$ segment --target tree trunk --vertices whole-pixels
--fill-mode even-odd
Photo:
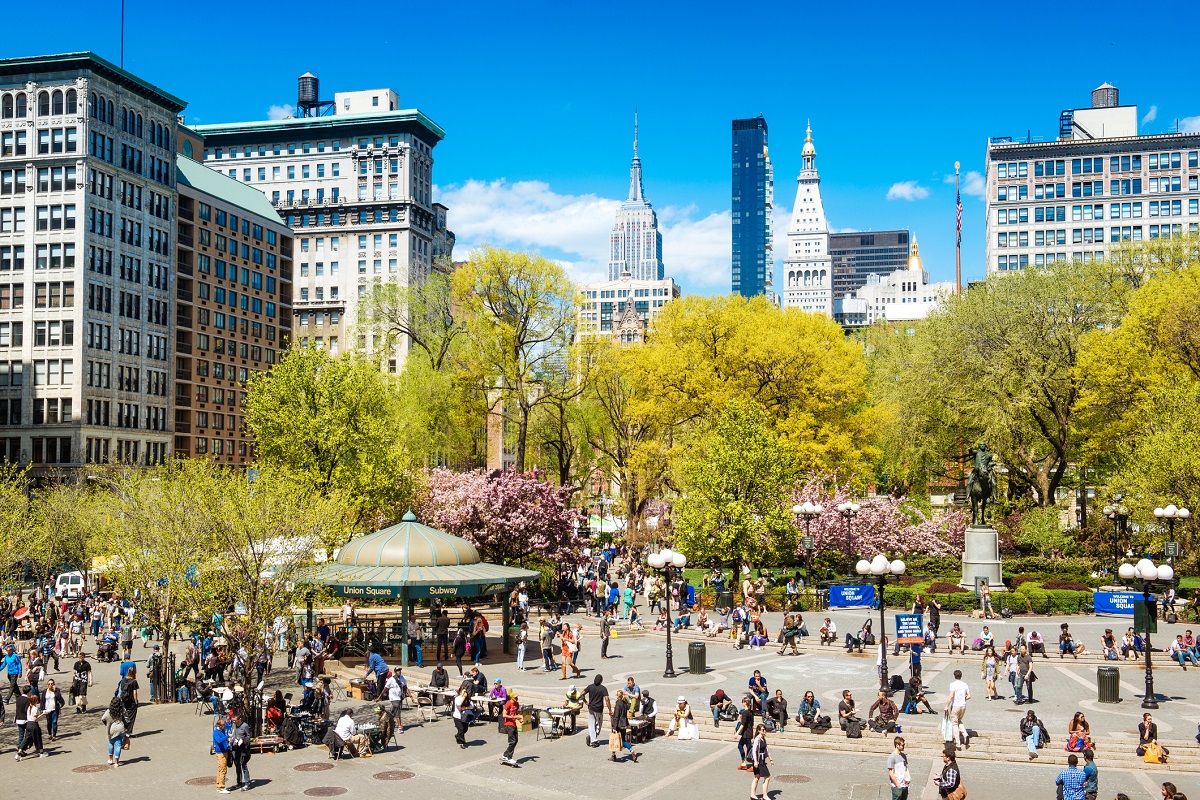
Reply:
[[[525,460],[528,429],[530,410],[523,401],[518,401],[519,415],[519,423],[518,440],[515,465],[518,472],[524,473],[525,469]],[[501,442],[501,449],[504,447]]]

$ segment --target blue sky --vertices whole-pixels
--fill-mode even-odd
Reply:
[[[661,214],[667,270],[690,292],[713,293],[729,290],[730,119],[765,114],[776,179],[778,253],[793,199],[806,120],[812,119],[826,211],[833,229],[912,228],[934,279],[954,278],[953,162],[962,161],[964,178],[963,278],[983,275],[983,208],[979,180],[988,135],[1053,137],[1061,109],[1088,105],[1091,89],[1106,80],[1118,86],[1124,104],[1138,104],[1145,134],[1200,125],[1200,92],[1193,57],[1176,26],[1197,17],[1193,4],[1159,2],[1147,16],[1128,4],[1092,3],[1082,15],[1072,4],[1011,4],[987,12],[982,4],[612,3],[503,4],[499,3],[407,4],[394,8],[294,2],[285,17],[272,16],[280,6],[165,6],[145,0],[127,0],[125,67],[187,100],[189,123],[260,119],[295,102],[295,77],[310,69],[322,78],[322,93],[389,86],[399,92],[402,107],[418,107],[446,129],[448,138],[436,148],[435,182],[463,248],[484,241],[536,249],[561,260],[581,279],[604,272],[611,215],[627,191],[634,105],[639,106],[646,194]],[[116,62],[119,56],[118,1],[56,5],[57,20],[86,18],[87,25],[48,25],[39,6],[25,3],[5,10],[6,29],[22,33],[0,41],[0,57],[90,49]]]

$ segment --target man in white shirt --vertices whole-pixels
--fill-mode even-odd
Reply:
[[[950,717],[952,727],[951,731],[956,745],[964,749],[969,748],[969,740],[967,730],[963,722],[968,700],[972,696],[966,683],[962,681],[962,670],[955,670],[953,674],[955,679],[948,687],[949,697],[946,707],[946,712]]]
[[[393,667],[391,673],[384,686],[390,706],[390,712],[397,724],[397,731],[402,733],[403,727],[401,720],[401,709],[403,700],[409,695],[406,679],[400,673],[400,667]]]
[[[894,740],[894,752],[889,756],[887,764],[892,800],[908,800],[908,795],[911,778],[908,768],[907,758],[904,753],[905,741],[903,737],[896,736]]]
[[[344,709],[336,725],[336,733],[355,756],[369,757],[372,755],[368,736],[359,732],[349,709]]]

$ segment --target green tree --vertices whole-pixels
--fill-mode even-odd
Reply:
[[[940,459],[954,459],[965,443],[985,441],[1008,470],[1007,479],[1017,494],[1029,495],[1036,505],[1050,505],[1079,452],[1081,436],[1075,428],[1082,384],[1077,368],[1083,337],[1098,327],[1113,325],[1119,317],[1112,286],[1102,268],[1080,262],[1065,262],[1050,270],[1028,270],[992,278],[961,296],[946,298],[942,307],[915,327],[912,343],[879,351],[873,365],[882,426],[891,426],[882,436],[890,445],[888,471],[910,470],[914,480]]]
[[[360,316],[367,331],[384,337],[386,345],[379,352],[388,352],[401,343],[406,344],[409,356],[418,355],[426,361],[434,372],[440,372],[451,357],[464,330],[462,321],[454,311],[457,300],[454,292],[453,267],[443,259],[437,262],[429,276],[421,283],[406,285],[389,282],[374,283],[361,303]]]
[[[569,354],[575,326],[575,290],[562,267],[540,256],[484,246],[473,253],[469,261],[455,272],[455,293],[460,297],[467,335],[464,353],[466,371],[475,377],[479,392],[503,404],[504,412],[515,420],[517,432],[515,452],[518,471],[526,469],[530,420],[534,408],[548,401],[548,388],[562,372]]]
[[[0,583],[10,587],[20,578],[30,553],[29,540],[33,525],[32,519],[33,513],[30,500],[27,478],[27,470],[5,461],[0,461]]]
[[[252,377],[246,402],[246,425],[255,436],[257,457],[264,466],[284,469],[325,497],[338,497],[349,508],[355,524],[377,526],[402,514],[413,498],[414,480],[410,454],[404,450],[399,404],[386,376],[363,358],[350,354],[335,359],[321,348],[291,348],[271,371]]]
[[[801,473],[794,445],[775,430],[768,415],[751,400],[732,400],[710,428],[696,438],[677,465],[681,494],[674,506],[676,546],[696,564],[734,565],[747,564],[790,563],[795,554],[797,533],[791,510],[791,494]]]

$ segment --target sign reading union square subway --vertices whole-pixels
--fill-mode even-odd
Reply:
[[[337,595],[351,598],[374,599],[400,599],[402,595],[413,598],[437,597],[466,598],[477,597],[504,591],[506,585],[501,583],[473,584],[422,585],[410,586],[403,589],[398,586],[382,585],[378,586],[345,584],[340,584],[333,586]]]

